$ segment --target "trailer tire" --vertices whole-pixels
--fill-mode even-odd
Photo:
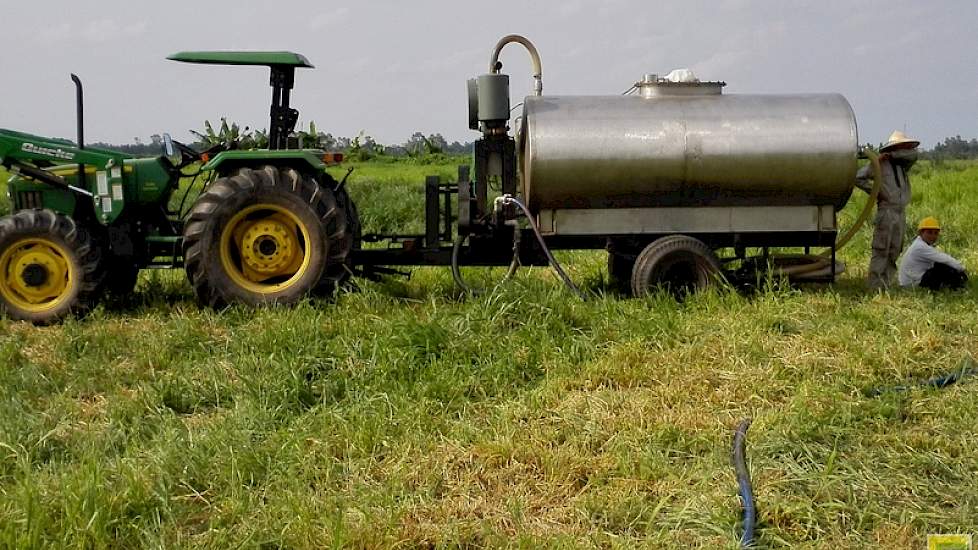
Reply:
[[[33,209],[20,211],[0,219],[0,307],[12,319],[30,321],[36,324],[50,324],[72,315],[83,316],[97,303],[103,272],[100,261],[100,250],[87,230],[73,219],[50,210]]]
[[[292,304],[313,292],[332,290],[342,277],[340,270],[348,259],[351,242],[346,214],[338,204],[332,189],[295,169],[264,166],[258,169],[242,168],[231,175],[216,179],[197,200],[191,210],[184,231],[184,256],[187,275],[199,301],[213,307],[234,303],[253,305]]]
[[[637,256],[632,273],[631,282],[632,293],[637,297],[644,297],[650,295],[657,289],[665,289],[680,299],[691,292],[702,289],[716,283],[722,274],[719,260],[710,248],[700,240],[686,235],[672,235],[658,239],[650,244]]]

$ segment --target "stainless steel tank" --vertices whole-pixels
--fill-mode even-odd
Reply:
[[[638,94],[623,96],[533,96],[525,98],[520,143],[523,193],[532,211],[544,209],[654,207],[662,206],[831,205],[841,209],[852,192],[857,165],[857,129],[853,111],[844,97],[836,94],[780,95],[736,95],[719,93],[723,83],[675,83],[652,80],[638,83]]]

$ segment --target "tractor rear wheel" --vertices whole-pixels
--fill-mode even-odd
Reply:
[[[13,319],[30,321],[36,324],[48,324],[59,320],[70,314],[82,315],[95,305],[99,294],[102,272],[100,264],[100,252],[88,232],[73,219],[49,210],[23,210],[0,219],[0,307]]]
[[[338,207],[343,211],[346,221],[346,232],[335,242],[332,250],[333,258],[328,262],[317,292],[331,294],[350,279],[353,273],[353,251],[361,247],[361,226],[357,209],[345,188],[341,187],[336,180],[324,173],[321,177],[321,185],[331,192],[336,201]]]
[[[671,235],[659,239],[649,244],[636,258],[631,279],[632,293],[638,297],[648,296],[658,288],[665,289],[679,299],[691,292],[705,288],[715,283],[721,275],[721,267],[718,258],[706,244],[695,238],[683,235]]]
[[[184,231],[184,253],[186,272],[199,302],[213,306],[232,303],[255,305],[296,302],[314,290],[335,286],[339,277],[339,267],[347,261],[352,242],[344,209],[338,205],[332,189],[293,169],[265,166],[259,169],[242,168],[231,176],[219,178],[198,198],[190,212]]]

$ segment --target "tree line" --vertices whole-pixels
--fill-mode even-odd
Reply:
[[[426,134],[415,131],[406,142],[395,144],[382,144],[363,131],[352,137],[338,136],[320,131],[312,121],[308,127],[295,131],[290,137],[290,146],[298,148],[314,148],[343,153],[352,160],[367,160],[386,157],[391,158],[400,157],[422,159],[441,156],[466,154],[471,151],[472,142],[447,141],[440,133]],[[239,149],[260,149],[268,146],[267,131],[250,129],[222,118],[219,126],[205,120],[202,130],[190,130],[195,140],[191,145],[202,151],[220,143],[227,144],[232,143]],[[126,144],[91,143],[92,147],[115,150],[134,156],[156,156],[163,150],[163,136],[154,133],[146,143],[139,137],[134,138],[134,143]]]
[[[440,133],[428,134],[414,132],[405,142],[397,144],[382,144],[363,131],[351,138],[320,131],[312,121],[308,127],[295,131],[291,137],[294,146],[301,148],[316,148],[334,152],[342,152],[352,160],[367,160],[379,158],[405,158],[424,159],[446,155],[468,154],[471,150],[472,142],[447,141]],[[242,149],[267,147],[268,142],[266,130],[252,130],[221,118],[221,124],[216,126],[206,120],[201,130],[192,132],[195,138],[194,147],[205,149],[219,143],[235,142]],[[965,139],[957,135],[945,138],[931,149],[922,151],[922,157],[938,162],[946,160],[978,159],[978,138]],[[152,156],[160,154],[163,140],[161,135],[153,134],[147,144],[137,137],[132,144],[94,143],[90,146],[114,150],[135,156]]]
[[[925,157],[938,162],[945,160],[962,159],[973,159],[978,158],[978,139],[974,138],[967,140],[958,135],[946,138],[925,153]]]

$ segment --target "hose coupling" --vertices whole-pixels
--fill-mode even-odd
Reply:
[[[514,204],[514,197],[510,194],[504,194],[494,199],[494,210],[497,212],[501,211],[503,206],[508,206]]]

